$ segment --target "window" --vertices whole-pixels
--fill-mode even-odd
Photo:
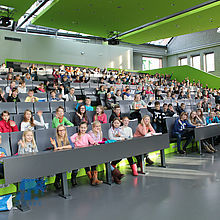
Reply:
[[[180,66],[187,65],[187,57],[181,57],[183,58],[179,58],[179,62],[178,65]]]
[[[142,57],[142,69],[143,71],[147,70],[151,70],[155,69],[162,68],[162,60],[161,58],[147,57]]]
[[[191,66],[195,68],[200,70],[201,68],[200,55],[195,55],[197,56],[192,56],[191,59]]]
[[[215,70],[214,54],[215,53],[208,53],[204,55],[204,70],[207,72],[214,72]]]

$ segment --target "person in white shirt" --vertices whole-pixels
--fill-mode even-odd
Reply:
[[[112,123],[112,127],[109,130],[109,138],[112,140],[120,141],[121,140],[132,139],[133,137],[133,133],[131,128],[129,126],[128,128],[129,121],[128,117],[124,117],[122,122],[124,121],[123,125],[124,126],[120,127],[121,123],[119,118],[115,118]],[[138,174],[137,170],[137,166],[134,162],[132,157],[128,157],[127,159],[132,170],[132,172],[133,176],[137,176]],[[112,160],[111,164],[114,168],[121,160],[120,158],[119,160],[113,161]]]
[[[134,99],[133,96],[132,97],[130,93],[131,91],[129,88],[125,90],[127,91],[123,93],[123,96],[124,100],[133,100]]]
[[[25,81],[21,81],[23,82],[19,82],[18,91],[18,93],[27,93],[27,89],[26,86]]]
[[[8,93],[11,91],[12,91],[12,89],[16,87],[16,82],[15,81],[11,81],[9,86],[6,87],[5,92]]]
[[[62,90],[62,98],[66,100],[67,101],[76,101],[76,96],[74,95],[75,89],[74,88],[70,88],[70,89],[68,94],[64,94],[64,87]]]
[[[30,110],[26,110],[24,113],[24,118],[22,122],[21,123],[21,131],[32,130],[34,130],[34,127],[37,126],[46,127],[46,125],[43,118],[42,113],[41,111],[37,112],[38,115],[40,119],[40,122],[35,120],[34,119],[31,111]]]
[[[130,121],[128,117],[124,117],[123,116],[122,121],[123,126],[121,128],[123,132],[122,134],[125,139],[131,139],[133,138],[133,134],[132,129],[127,125],[129,125],[129,121]]]

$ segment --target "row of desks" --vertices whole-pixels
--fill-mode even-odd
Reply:
[[[65,199],[70,197],[68,190],[67,179],[66,172],[72,170],[91,166],[104,163],[106,166],[106,183],[110,184],[112,183],[110,161],[112,161],[133,156],[142,155],[142,160],[144,160],[144,154],[160,150],[161,158],[161,165],[165,167],[165,158],[164,149],[169,148],[169,134],[163,134],[147,137],[134,138],[131,140],[121,141],[114,143],[77,149],[53,152],[55,151],[40,152],[32,154],[2,158],[4,165],[4,169],[5,183],[8,184],[20,182],[25,179],[33,179],[45,176],[53,175],[58,173],[62,173],[62,192],[61,194]],[[195,141],[198,141],[220,135],[220,124],[213,124],[213,125],[195,128]],[[21,203],[21,210],[27,210],[28,208],[24,200]],[[201,143],[200,145],[200,154],[201,152]]]
[[[111,184],[112,182],[110,161],[112,161],[133,156],[142,155],[142,161],[144,158],[144,154],[160,150],[161,158],[161,165],[165,167],[165,160],[164,149],[169,148],[169,138],[168,134],[162,134],[149,137],[134,138],[130,140],[95,146],[83,148],[60,151],[54,151],[40,152],[32,154],[8,157],[3,158],[5,182],[7,184],[20,182],[25,179],[33,179],[45,176],[53,175],[58,173],[62,173],[62,191],[61,195],[65,198],[69,198],[66,172],[76,169],[104,163],[106,166],[106,183]],[[24,199],[24,192],[21,192],[21,208],[23,211],[28,209],[27,205]]]
[[[212,138],[213,141],[213,137],[220,136],[220,124],[211,124],[207,126],[203,126],[195,128],[194,131],[195,137],[195,141],[199,141],[199,146],[200,154],[202,154],[201,144],[201,140],[208,139],[208,138]],[[213,147],[214,145],[214,140],[213,142]]]

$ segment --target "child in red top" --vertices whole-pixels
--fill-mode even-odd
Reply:
[[[88,147],[92,145],[98,145],[90,135],[86,133],[88,127],[86,122],[81,122],[79,126],[79,132],[71,136],[70,139],[74,144],[75,146],[75,148],[79,148]],[[98,180],[97,175],[98,177],[98,173],[96,170],[96,166],[92,166],[90,171],[90,167],[86,167],[85,170],[90,180],[91,185],[96,186],[94,185],[102,184],[103,182]],[[74,173],[78,172],[76,171],[78,170],[74,170]]]
[[[0,133],[14,132],[18,131],[18,128],[15,122],[11,120],[10,119],[10,113],[7,111],[3,111],[1,115],[2,116],[2,120],[0,122]]]

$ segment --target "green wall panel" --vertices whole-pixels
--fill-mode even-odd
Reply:
[[[194,80],[197,82],[199,80],[205,86],[207,83],[209,87],[216,88],[220,88],[220,77],[215,76],[202,71],[191,67],[186,65],[187,66],[177,66],[164,68],[146,71],[139,71],[142,72],[152,74],[158,73],[163,74],[173,74],[172,79],[176,79],[179,81],[181,81],[188,77],[191,81]]]

